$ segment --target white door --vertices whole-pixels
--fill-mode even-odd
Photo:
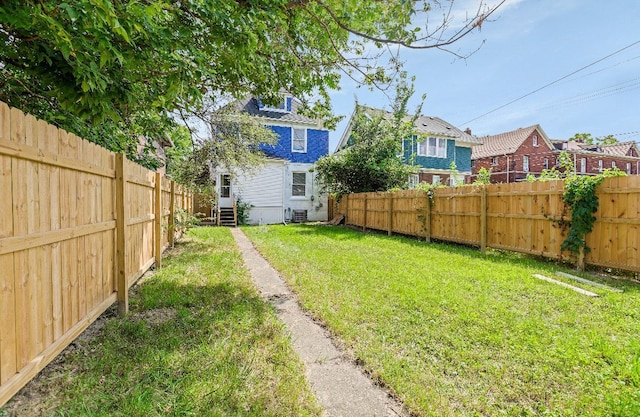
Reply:
[[[220,207],[232,207],[234,202],[233,199],[233,193],[231,181],[231,176],[227,174],[221,174],[218,189],[218,201]]]

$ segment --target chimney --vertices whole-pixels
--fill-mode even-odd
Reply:
[[[472,132],[470,128],[468,127],[463,131],[466,133],[470,135],[472,135]]]

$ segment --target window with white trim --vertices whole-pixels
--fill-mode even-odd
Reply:
[[[231,194],[231,179],[230,175],[224,173],[221,177],[220,198],[229,198]]]
[[[446,158],[447,148],[447,139],[441,138],[429,137],[418,143],[418,156],[425,156],[442,158]]]
[[[495,166],[496,165],[498,165],[498,157],[493,157],[492,160],[491,164]]]
[[[598,160],[598,168],[599,172],[602,172],[603,168],[603,162],[602,160]]]
[[[581,158],[580,161],[580,172],[582,173],[586,173],[586,158]]]
[[[306,172],[292,172],[292,196],[297,197],[302,197],[306,196]]]
[[[523,171],[525,172],[529,172],[529,156],[525,156],[527,155],[523,156]]]
[[[533,145],[534,147],[538,147],[539,146],[538,143],[538,137],[537,135],[533,135],[532,139]]]
[[[611,168],[616,168],[616,163],[617,162],[613,161],[611,163]]]
[[[544,165],[544,169],[549,169],[549,158],[544,158],[544,162],[543,160]]]
[[[292,152],[303,153],[307,153],[307,130],[302,128],[292,128]]]
[[[410,174],[409,176],[408,183],[409,189],[414,189],[419,183],[419,174]]]
[[[631,168],[632,164],[629,162],[627,162],[626,165],[626,172],[627,174],[631,174]]]

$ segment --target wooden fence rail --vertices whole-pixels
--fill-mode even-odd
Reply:
[[[562,198],[564,181],[499,184],[435,189],[431,201],[425,192],[412,190],[392,192],[365,193],[345,195],[340,202],[329,201],[331,216],[344,215],[346,224],[358,227],[364,230],[371,229],[431,239],[461,243],[486,248],[496,248],[554,258],[572,259],[571,254],[560,249],[566,232],[559,226],[559,220],[569,220]],[[599,207],[593,231],[585,237],[591,250],[582,261],[588,264],[640,272],[639,240],[640,236],[640,176],[607,178],[598,188]]]
[[[128,289],[154,262],[160,265],[160,253],[182,232],[173,227],[174,209],[192,210],[192,195],[167,179],[101,147],[0,103],[0,407],[42,369],[116,300],[121,314],[128,310]]]

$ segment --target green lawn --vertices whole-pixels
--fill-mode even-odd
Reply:
[[[186,243],[178,243],[173,254],[165,259],[163,268],[143,283],[131,300],[131,315],[124,319],[114,318],[108,322],[102,335],[68,356],[60,373],[49,376],[52,382],[46,385],[45,408],[51,410],[51,415],[66,416],[317,416],[321,413],[304,378],[304,370],[272,308],[260,299],[250,280],[228,229],[224,228],[200,228],[190,231]]]
[[[602,295],[594,299],[532,277],[535,272],[551,276],[558,266],[518,255],[493,252],[484,255],[474,249],[438,244],[429,244],[406,238],[362,233],[338,227],[301,225],[248,227],[243,229],[274,266],[279,269],[299,296],[304,307],[328,326],[353,352],[371,374],[395,391],[415,414],[424,416],[527,415],[564,416],[640,416],[640,287],[632,283],[606,282],[626,289],[622,294],[581,286]]]

